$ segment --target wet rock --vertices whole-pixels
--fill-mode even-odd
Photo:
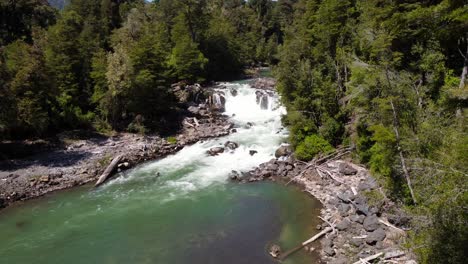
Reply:
[[[347,163],[340,163],[339,166],[339,172],[345,175],[355,175],[357,172],[358,171],[349,164]]]
[[[253,125],[254,127],[254,123],[250,122],[247,122],[245,126],[243,127],[247,129],[248,129],[252,127]]]
[[[230,88],[230,92],[233,97],[237,96],[238,94],[238,93],[237,89],[232,88],[231,90]]]
[[[239,147],[238,143],[230,141],[228,141],[223,145],[227,148],[233,150],[238,148]]]
[[[270,248],[270,252],[269,252],[272,257],[276,258],[280,255],[281,251],[281,250],[280,246],[276,245],[272,245]]]
[[[125,162],[118,164],[118,168],[121,169],[126,169],[130,167],[130,166],[129,162]]]
[[[289,156],[292,152],[292,147],[291,149],[290,145],[282,145],[284,146],[280,146],[275,152],[275,157],[278,158],[285,156]]]
[[[259,152],[255,150],[249,150],[249,154],[252,156],[256,154],[257,153]]]
[[[375,215],[370,215],[365,218],[363,224],[364,229],[369,232],[378,229],[380,226],[380,224],[377,216]]]
[[[4,199],[2,198],[0,198],[0,209],[6,207],[6,203]]]
[[[381,228],[378,228],[378,229],[372,232],[368,233],[367,237],[366,238],[366,243],[372,245],[376,244],[377,242],[382,241],[385,239],[386,235],[385,230]]]
[[[214,156],[224,152],[224,148],[222,147],[215,147],[211,148],[208,152],[209,155]]]
[[[340,222],[336,225],[336,229],[340,230],[341,231],[348,229],[351,223],[349,219],[346,218]]]
[[[240,180],[241,178],[241,177],[238,171],[232,170],[230,174],[229,173],[229,178],[232,180]]]
[[[254,80],[251,84],[251,86],[257,89],[269,90],[273,90],[276,84],[276,80],[273,78],[269,78],[266,77],[262,78],[258,78]]]

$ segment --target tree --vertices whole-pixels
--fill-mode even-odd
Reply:
[[[174,75],[178,80],[199,81],[203,80],[205,66],[208,61],[200,51],[198,48],[198,44],[192,40],[190,31],[186,23],[186,19],[184,15],[179,15],[176,19],[176,23],[172,31],[172,40],[175,44],[172,50],[169,64],[174,70]]]

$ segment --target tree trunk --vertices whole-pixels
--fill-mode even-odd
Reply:
[[[95,185],[95,187],[99,186],[100,185],[106,181],[107,179],[115,169],[122,158],[122,155],[119,155],[115,157],[110,164],[99,178]]]
[[[412,186],[410,177],[409,172],[406,166],[405,158],[404,157],[403,152],[400,146],[400,137],[398,129],[398,120],[395,107],[394,106],[392,99],[390,102],[392,108],[393,114],[393,129],[395,134],[397,145],[397,147],[399,154],[401,164],[407,183],[414,204],[416,204],[417,203]]]

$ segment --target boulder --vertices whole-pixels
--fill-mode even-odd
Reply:
[[[367,204],[356,204],[356,212],[359,214],[368,216],[370,214],[369,212],[369,208]]]
[[[272,90],[274,89],[276,84],[276,80],[273,78],[263,77],[265,78],[258,78],[254,80],[251,84],[252,87],[259,89],[268,90]]]
[[[231,90],[230,88],[230,91],[231,95],[235,97],[236,95],[237,97],[238,93],[237,89],[232,88]]]
[[[346,218],[340,222],[336,225],[336,229],[340,230],[341,231],[348,229],[348,227],[349,227],[351,223],[349,219]]]
[[[275,157],[278,158],[285,156],[289,156],[292,152],[292,147],[291,149],[290,145],[282,145],[284,146],[280,146],[275,152]]]
[[[267,166],[267,169],[270,171],[277,171],[279,167],[278,164],[273,163],[269,163]]]
[[[339,164],[339,172],[345,175],[355,175],[357,172],[358,171],[349,164],[344,162]]]
[[[227,148],[233,150],[238,148],[239,147],[238,143],[230,141],[228,141],[223,145]]]
[[[366,243],[372,245],[376,244],[376,243],[384,240],[386,236],[385,230],[382,228],[378,228],[378,229],[372,232],[368,233],[366,239]]]
[[[352,215],[351,217],[350,215],[350,220],[354,222],[356,222],[360,224],[363,224],[365,217],[362,215]]]
[[[229,178],[232,180],[240,180],[241,178],[241,177],[238,171],[232,170],[230,174],[229,173]]]
[[[379,228],[380,226],[380,224],[377,216],[375,215],[370,215],[365,218],[363,224],[364,229],[369,232],[373,231]]]
[[[209,155],[214,156],[224,152],[224,148],[222,147],[215,147],[211,148],[208,152]]]
[[[280,255],[281,251],[281,250],[280,246],[276,245],[272,245],[269,252],[272,257],[276,258]]]
[[[259,152],[255,150],[249,150],[249,154],[252,156],[256,154],[257,153]]]

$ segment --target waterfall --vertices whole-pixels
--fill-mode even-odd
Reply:
[[[237,132],[224,137],[200,142],[185,148],[173,155],[139,168],[138,169],[147,178],[155,177],[156,171],[162,173],[158,179],[162,185],[160,192],[165,191],[170,200],[214,184],[223,184],[227,182],[229,173],[233,170],[246,172],[262,163],[274,158],[274,152],[286,138],[288,132],[282,127],[281,117],[285,112],[285,108],[278,103],[279,99],[275,92],[268,94],[263,91],[254,89],[246,84],[224,83],[225,89],[219,89],[213,96],[213,102],[217,104],[223,104],[222,100],[225,99],[224,107],[225,113],[235,125]],[[227,141],[239,143],[239,148],[232,150],[226,150],[218,156],[210,156],[205,153],[211,148],[224,146]],[[108,185],[119,184],[125,184],[129,181],[143,181],[141,174],[137,175],[130,173],[112,180]],[[181,177],[173,178],[172,175],[187,167],[195,168]],[[257,95],[260,91],[264,95],[261,100],[257,103]],[[251,150],[258,151],[254,156],[250,155]],[[235,89],[236,93],[228,92]]]

